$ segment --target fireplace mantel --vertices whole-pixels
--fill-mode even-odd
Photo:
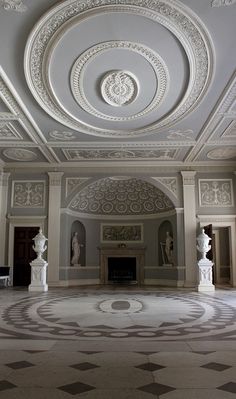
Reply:
[[[140,285],[144,283],[144,274],[145,256],[145,252],[146,248],[138,246],[128,247],[129,246],[124,247],[112,246],[102,246],[98,247],[100,254],[100,280],[101,284],[109,284],[108,277],[108,257],[136,257],[136,273],[138,284]]]

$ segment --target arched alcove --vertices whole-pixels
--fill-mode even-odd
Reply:
[[[86,231],[84,225],[79,221],[77,220],[72,223],[71,227],[70,246],[70,265],[73,266],[78,265],[85,266],[86,264]],[[78,242],[80,254],[79,255],[78,264],[74,263],[73,258],[73,239],[75,239],[75,235],[76,235]]]

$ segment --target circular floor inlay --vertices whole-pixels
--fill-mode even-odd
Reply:
[[[111,306],[113,308],[111,309],[118,310],[126,310],[130,308],[130,303],[127,301],[114,301]]]

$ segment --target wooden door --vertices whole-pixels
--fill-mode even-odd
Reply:
[[[36,258],[36,254],[33,249],[34,242],[32,239],[37,235],[39,231],[39,227],[15,227],[14,242],[14,253],[13,276],[13,286],[28,286],[31,281],[31,271],[30,262]]]

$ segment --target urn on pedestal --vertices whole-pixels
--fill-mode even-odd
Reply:
[[[203,228],[201,232],[197,238],[197,244],[198,242],[197,248],[198,250],[201,254],[201,258],[198,262],[199,274],[199,278],[198,291],[214,291],[215,287],[212,282],[212,272],[213,262],[209,260],[206,256],[207,252],[211,249],[209,242],[211,239],[205,232]]]
[[[31,291],[43,292],[48,291],[48,286],[46,283],[46,272],[48,264],[42,257],[42,255],[48,247],[44,245],[47,240],[47,238],[43,235],[42,230],[43,229],[40,229],[38,234],[33,238],[34,244],[34,246],[32,246],[34,250],[37,254],[37,258],[30,263],[31,269],[31,283],[28,288],[30,292]]]

